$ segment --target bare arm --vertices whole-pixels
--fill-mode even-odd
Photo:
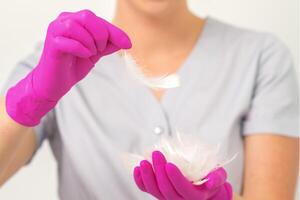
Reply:
[[[0,157],[0,187],[19,169],[30,159],[35,149],[36,145],[36,138],[32,128],[25,127],[17,123],[10,118],[7,114],[5,110],[5,102],[4,97],[0,97]]]
[[[236,200],[293,200],[294,198],[298,172],[299,154],[299,142],[298,138],[291,138],[282,136],[278,136],[270,134],[259,135],[247,136],[245,139],[245,162],[244,185],[244,189],[242,197],[237,195],[233,198]]]

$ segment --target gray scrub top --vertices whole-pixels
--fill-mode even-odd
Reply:
[[[212,144],[222,143],[221,150],[230,156],[238,152],[238,157],[225,167],[227,171],[235,192],[240,193],[242,186],[243,160],[243,137],[250,135],[268,133],[293,137],[298,137],[298,86],[290,54],[286,46],[273,36],[266,33],[260,33],[236,27],[209,17],[203,31],[194,48],[177,73],[181,78],[181,87],[167,90],[159,103],[149,89],[129,75],[126,71],[123,59],[117,54],[104,57],[96,65],[90,74],[61,99],[53,111],[49,113],[35,129],[40,145],[46,137],[49,141],[58,165],[59,181],[59,195],[62,200],[79,200],[110,199],[114,200],[153,199],[150,195],[140,192],[134,184],[133,179],[124,167],[119,156],[120,152],[140,152],[144,147],[152,144],[159,139],[160,135],[171,134],[177,129],[184,133],[194,134],[205,142]],[[4,89],[2,94],[12,85],[26,75],[37,63],[41,52],[39,48],[34,54],[20,62],[12,73]]]

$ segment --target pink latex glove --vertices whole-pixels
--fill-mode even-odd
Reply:
[[[160,200],[232,200],[232,188],[230,184],[226,180],[227,176],[226,172],[223,168],[219,168],[211,173],[206,177],[209,180],[203,184],[199,186],[194,185],[184,177],[178,168],[174,164],[168,163],[162,153],[158,151],[154,151],[152,155],[153,167],[150,162],[146,160],[141,161],[140,165],[134,169],[134,179],[139,189],[152,195]]]
[[[39,124],[41,118],[54,107],[60,98],[64,95],[78,82],[85,77],[94,66],[97,61],[103,56],[110,54],[119,50],[131,48],[131,42],[127,35],[121,30],[103,19],[99,18],[95,14],[88,10],[84,10],[74,13],[61,13],[58,18],[51,22],[48,28],[43,50],[39,63],[28,75],[14,86],[8,90],[6,97],[6,109],[8,114],[17,122],[26,126],[34,126]]]

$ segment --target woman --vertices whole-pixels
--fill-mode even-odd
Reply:
[[[269,200],[293,199],[297,175],[298,151],[298,103],[297,84],[289,52],[283,44],[271,35],[238,28],[209,17],[204,19],[195,16],[187,9],[187,1],[118,0],[116,14],[111,24],[98,17],[90,11],[85,10],[73,13],[63,13],[49,25],[43,49],[39,49],[30,57],[22,61],[12,74],[2,94],[1,104],[0,145],[0,183],[2,184],[29,160],[44,139],[48,138],[58,164],[59,180],[59,194],[61,199],[154,199],[229,199],[234,192],[234,199]],[[163,134],[173,134],[175,128],[188,133],[195,134],[207,143],[216,144],[222,142],[222,150],[229,155],[239,152],[238,157],[228,165],[210,173],[208,182],[202,186],[195,186],[183,177],[177,167],[167,162],[160,152],[153,152],[153,164],[145,161],[135,168],[134,177],[128,177],[119,158],[119,151],[136,152],[153,143]],[[140,65],[144,66],[149,76],[157,76],[168,73],[177,73],[181,79],[181,87],[164,91],[150,90],[127,75],[122,57],[117,51],[125,49],[138,60]]]

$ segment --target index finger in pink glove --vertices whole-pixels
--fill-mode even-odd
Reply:
[[[167,162],[164,156],[161,152],[157,151],[154,151],[152,154],[152,158],[153,166],[155,173],[158,186],[160,190],[164,197],[168,200],[182,200],[183,198],[181,197],[173,186],[171,182],[168,177],[165,167]]]
[[[67,19],[63,21],[61,20],[57,20],[51,23],[53,34],[54,37],[58,36],[62,36],[68,38],[73,39],[80,42],[87,48],[95,55],[97,54],[97,48],[94,41],[93,36],[80,24],[73,19]]]
[[[82,43],[78,41],[73,39],[60,36],[58,36],[53,39],[53,44],[55,44],[55,47],[56,49],[62,51],[60,52],[68,53],[74,56],[76,56],[82,58],[88,58],[93,55],[90,50],[83,45],[82,44]],[[38,71],[37,69],[36,71]]]
[[[131,42],[127,34],[125,33],[120,29],[112,24],[108,22],[104,19],[100,19],[102,20],[105,25],[106,23],[109,33],[109,41],[116,46],[120,48],[127,49],[131,48],[132,46]],[[120,39],[121,38],[123,39]]]
[[[157,181],[152,166],[150,162],[146,160],[144,160],[140,162],[140,166],[142,179],[146,189],[148,193],[152,194],[152,195],[161,200],[164,200],[164,198],[158,187]]]
[[[169,162],[166,166],[166,171],[168,176],[171,181],[172,184],[176,190],[184,199],[197,200],[207,199],[208,195],[207,193],[203,192],[200,194],[201,191],[196,189],[196,188],[191,182],[186,179],[180,171],[174,164],[170,163]]]
[[[93,35],[98,51],[102,51],[106,48],[107,44],[108,40],[109,41],[114,45],[120,49],[122,48],[126,49],[131,48],[131,43],[126,33],[125,33],[120,29],[109,23],[103,19],[98,17],[92,12],[88,10],[83,10],[78,12],[71,16],[76,20],[82,25]]]

